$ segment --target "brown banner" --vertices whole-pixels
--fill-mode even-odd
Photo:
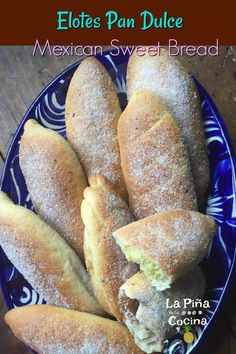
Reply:
[[[168,39],[175,39],[180,44],[204,44],[213,45],[219,38],[219,44],[229,45],[236,44],[236,38],[234,26],[235,18],[234,1],[228,0],[223,2],[202,0],[195,1],[171,0],[141,0],[115,0],[109,1],[99,0],[42,0],[37,2],[33,1],[13,1],[9,0],[1,4],[0,39],[0,45],[34,45],[37,38],[42,45],[48,39],[50,44],[87,45],[110,44],[112,39],[117,39],[120,45],[135,44],[168,44]]]

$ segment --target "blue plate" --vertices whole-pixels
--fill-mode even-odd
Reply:
[[[194,328],[195,338],[194,342],[188,345],[183,342],[183,333],[177,333],[167,342],[165,353],[183,354],[195,351],[200,353],[199,346],[206,334],[220,306],[228,288],[235,265],[236,243],[236,199],[235,158],[230,139],[223,120],[212,100],[198,81],[194,79],[198,89],[201,101],[206,140],[211,170],[211,184],[206,209],[206,213],[214,218],[218,225],[218,233],[213,242],[210,251],[202,264],[207,278],[207,290],[205,298],[210,301],[210,309],[204,310],[203,316],[207,318],[208,322],[207,326],[199,326]],[[64,119],[65,99],[70,80],[79,63],[76,63],[68,68],[53,80],[41,93],[36,99],[23,118],[16,132],[9,149],[2,175],[1,189],[9,195],[15,203],[22,205],[28,208],[33,209],[19,164],[19,144],[25,122],[30,118],[36,118],[40,124],[56,131],[65,137],[65,123]],[[16,269],[1,250],[0,257],[0,277],[1,285],[6,304],[9,309],[19,306],[44,303],[43,298],[35,292],[30,285]],[[126,70],[128,55],[122,55],[114,57],[108,52],[97,57],[110,73],[117,90],[122,108],[126,106]]]

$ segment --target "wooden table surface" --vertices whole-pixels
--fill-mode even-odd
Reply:
[[[79,59],[75,57],[58,57],[42,56],[32,57],[32,47],[0,47],[0,165],[1,170],[8,148],[14,133],[17,128],[21,118],[37,95],[48,82],[69,65]],[[190,71],[197,77],[207,90],[214,100],[223,117],[229,131],[235,151],[236,149],[236,47],[221,47],[219,57],[184,57],[180,58]],[[207,340],[204,350],[200,354],[236,354],[236,278],[235,278],[229,295],[216,321],[215,326]],[[0,294],[0,354],[19,354],[28,353],[28,350],[14,338],[9,329],[4,325],[3,316],[6,311],[3,301]]]

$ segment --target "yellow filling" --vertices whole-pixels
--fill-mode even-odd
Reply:
[[[168,277],[158,264],[154,262],[149,258],[141,251],[134,248],[131,248],[128,244],[124,242],[119,240],[118,242],[120,246],[122,251],[125,255],[128,261],[131,261],[136,263],[140,265],[140,268],[148,278],[150,281],[152,285],[156,287],[156,289],[161,291],[166,289],[170,287],[171,281],[170,277]]]

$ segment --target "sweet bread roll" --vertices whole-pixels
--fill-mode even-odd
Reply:
[[[160,99],[150,91],[142,90],[134,93],[119,120],[118,127],[118,134],[122,165],[125,181],[129,196],[129,206],[134,215],[138,220],[159,212],[171,209],[179,209],[196,210],[197,206],[194,184],[187,153],[184,144],[180,128],[174,118]]]
[[[133,218],[127,206],[118,194],[113,189],[111,183],[103,176],[98,174],[89,176],[89,181],[90,187],[87,187],[84,192],[84,198],[81,208],[81,213],[83,221],[85,225],[84,244],[84,248],[86,264],[91,278],[93,288],[96,296],[99,302],[105,311],[116,317],[119,321],[123,320],[118,303],[118,293],[121,285],[137,271],[137,266],[132,263],[128,263],[120,248],[116,243],[111,233],[119,228],[132,222]]]
[[[24,127],[24,133],[20,143],[20,152],[19,156],[20,166],[24,176],[28,190],[32,199],[33,204],[38,214],[63,237],[66,241],[75,251],[83,262],[83,225],[80,214],[80,207],[83,196],[83,191],[87,184],[80,164],[74,152],[67,141],[54,131],[45,128],[40,125],[34,120],[28,120]]]
[[[37,292],[50,304],[76,309],[97,314],[104,314],[93,294],[89,278],[87,273],[79,258],[75,253],[59,235],[37,215],[31,211],[21,206],[16,205],[2,192],[0,192],[0,244],[9,259]]]
[[[117,135],[117,124],[121,111],[118,98],[116,94],[115,88],[109,75],[103,66],[97,59],[91,57],[84,60],[79,66],[72,77],[66,98],[66,110],[65,114],[67,137],[78,157],[85,173],[87,177],[91,174],[101,173],[105,175],[124,199],[127,195],[120,163],[119,149]]]
[[[135,344],[131,335],[127,329],[117,322],[82,312],[69,310],[47,305],[36,305],[17,308],[10,311],[5,315],[5,320],[12,330],[17,338],[29,346],[39,354],[132,354],[139,354],[143,353]]]
[[[170,287],[173,282],[184,275],[199,263],[204,257],[208,250],[216,230],[216,225],[213,219],[201,213],[192,211],[174,210],[157,214],[133,223],[116,230],[113,234],[125,255],[128,260],[138,263],[141,269],[149,279],[152,285],[159,290],[163,290]]]
[[[167,50],[161,49],[159,56],[150,56],[148,53],[143,56],[138,56],[136,52],[133,53],[128,62],[127,75],[127,84],[128,98],[130,99],[136,90],[145,89],[150,90],[157,94],[170,110],[179,123],[182,130],[185,141],[187,147],[198,198],[200,204],[204,201],[206,192],[209,184],[210,174],[202,122],[200,102],[196,88],[192,79],[187,71],[175,57],[169,56]]]
[[[125,322],[135,339],[136,344],[146,353],[158,352],[162,352],[164,345],[164,341],[169,338],[176,332],[176,325],[173,324],[180,320],[187,320],[194,319],[192,312],[195,309],[193,303],[202,299],[205,292],[205,280],[201,269],[197,267],[182,278],[173,283],[170,289],[163,291],[157,291],[155,287],[152,287],[146,276],[142,272],[138,272],[127,281],[120,289],[120,297],[125,317]],[[175,303],[179,303],[180,308],[168,308]],[[191,316],[187,314],[189,310],[191,311]],[[192,301],[190,305],[189,300]],[[183,310],[185,314],[187,315],[183,315]]]

